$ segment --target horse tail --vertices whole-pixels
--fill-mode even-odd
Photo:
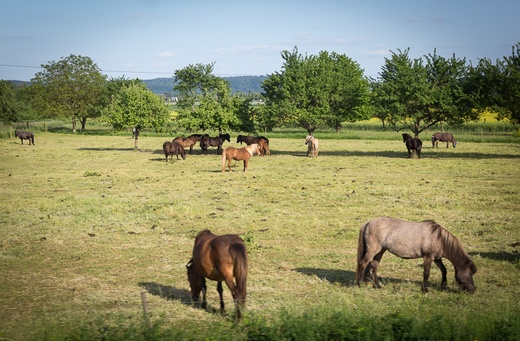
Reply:
[[[358,243],[357,259],[356,276],[356,282],[359,286],[359,282],[363,276],[364,269],[361,269],[360,264],[366,253],[365,231],[369,224],[369,222],[366,222],[361,228],[359,232]]]
[[[244,244],[240,243],[233,243],[230,248],[230,252],[233,257],[234,261],[234,266],[233,270],[236,284],[236,294],[235,298],[242,306],[245,302],[247,291],[247,275],[248,267],[247,254],[246,249]]]

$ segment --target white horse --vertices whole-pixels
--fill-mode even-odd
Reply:
[[[319,140],[311,135],[308,135],[305,139],[305,144],[308,145],[308,149],[307,156],[316,157],[318,157],[319,149]]]

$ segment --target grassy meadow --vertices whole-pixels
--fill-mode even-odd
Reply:
[[[520,143],[476,142],[459,138],[459,147],[434,149],[425,141],[421,160],[407,158],[406,148],[395,132],[386,139],[334,139],[331,135],[321,141],[319,158],[307,158],[303,137],[269,139],[273,155],[251,158],[248,173],[242,173],[242,163],[234,162],[234,173],[220,173],[221,160],[213,148],[210,155],[201,155],[199,146],[184,160],[165,161],[161,144],[172,137],[141,135],[137,151],[130,136],[103,136],[38,132],[35,146],[21,145],[19,139],[0,139],[0,308],[0,340],[306,340],[518,340],[520,336],[520,180]],[[383,289],[354,286],[358,230],[365,221],[383,215],[414,221],[433,219],[457,236],[479,269],[474,278],[478,290],[472,295],[457,292],[452,264],[447,261],[449,291],[440,291],[440,271],[433,266],[430,279],[430,294],[421,294],[422,260],[403,260],[386,253],[379,268]],[[192,307],[185,268],[197,232],[206,228],[217,234],[237,233],[245,240],[249,253],[248,299],[245,317],[239,324],[233,321],[233,303],[227,286],[223,288],[228,312],[224,317],[217,313],[218,299],[215,282],[208,282],[208,311]],[[145,293],[149,312],[145,318],[140,294]],[[236,146],[236,135],[225,146]]]

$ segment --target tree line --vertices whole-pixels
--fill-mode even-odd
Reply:
[[[180,100],[173,108],[165,103],[162,98],[148,89],[143,81],[137,79],[107,78],[89,57],[72,55],[42,65],[42,71],[36,73],[30,84],[21,85],[5,80],[0,81],[0,121],[8,124],[21,121],[55,118],[71,119],[73,133],[79,128],[85,131],[88,118],[103,120],[117,130],[138,126],[160,132],[172,121],[180,129],[191,132],[204,131],[222,132],[226,131],[265,132],[277,127],[298,126],[313,134],[316,129],[327,127],[339,130],[342,123],[378,118],[384,126],[396,130],[410,130],[417,136],[432,126],[441,123],[460,125],[478,118],[484,110],[494,110],[498,119],[518,123],[520,119],[520,42],[513,46],[511,55],[492,61],[486,58],[479,59],[476,65],[454,55],[450,58],[439,56],[436,51],[419,58],[411,58],[409,49],[393,51],[385,61],[377,78],[366,77],[359,64],[344,54],[322,51],[317,55],[302,55],[296,47],[291,51],[281,51],[282,69],[266,76],[262,84],[262,92],[249,94],[232,92],[228,80],[213,74],[215,63],[190,65],[174,71],[174,91]],[[257,104],[260,98],[262,105]]]

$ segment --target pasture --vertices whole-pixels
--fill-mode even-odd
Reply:
[[[407,158],[407,150],[399,136],[394,140],[350,140],[320,139],[320,157],[308,159],[304,138],[270,138],[271,156],[252,156],[246,174],[241,161],[232,163],[234,172],[221,173],[221,159],[211,147],[208,155],[201,155],[199,146],[184,160],[165,161],[161,145],[172,138],[141,135],[137,151],[130,136],[88,136],[38,132],[35,145],[20,145],[19,139],[0,139],[0,231],[0,340],[83,339],[138,340],[143,339],[394,339],[511,340],[520,338],[520,256],[520,143],[472,143],[460,139],[456,149],[433,148],[426,138],[420,160]],[[432,219],[456,235],[479,269],[474,278],[477,289],[473,295],[457,293],[452,263],[445,261],[448,272],[448,291],[440,291],[440,271],[432,266],[429,294],[421,294],[422,259],[403,260],[386,253],[379,267],[382,289],[355,286],[356,254],[359,227],[367,220],[382,215],[413,221]],[[236,233],[245,241],[249,254],[248,294],[244,321],[234,324],[230,291],[223,285],[228,315],[220,316],[216,282],[208,282],[208,311],[191,306],[186,270],[196,234],[207,227],[215,234]],[[145,292],[149,313],[144,317],[141,295]],[[223,147],[236,146],[236,134]]]

